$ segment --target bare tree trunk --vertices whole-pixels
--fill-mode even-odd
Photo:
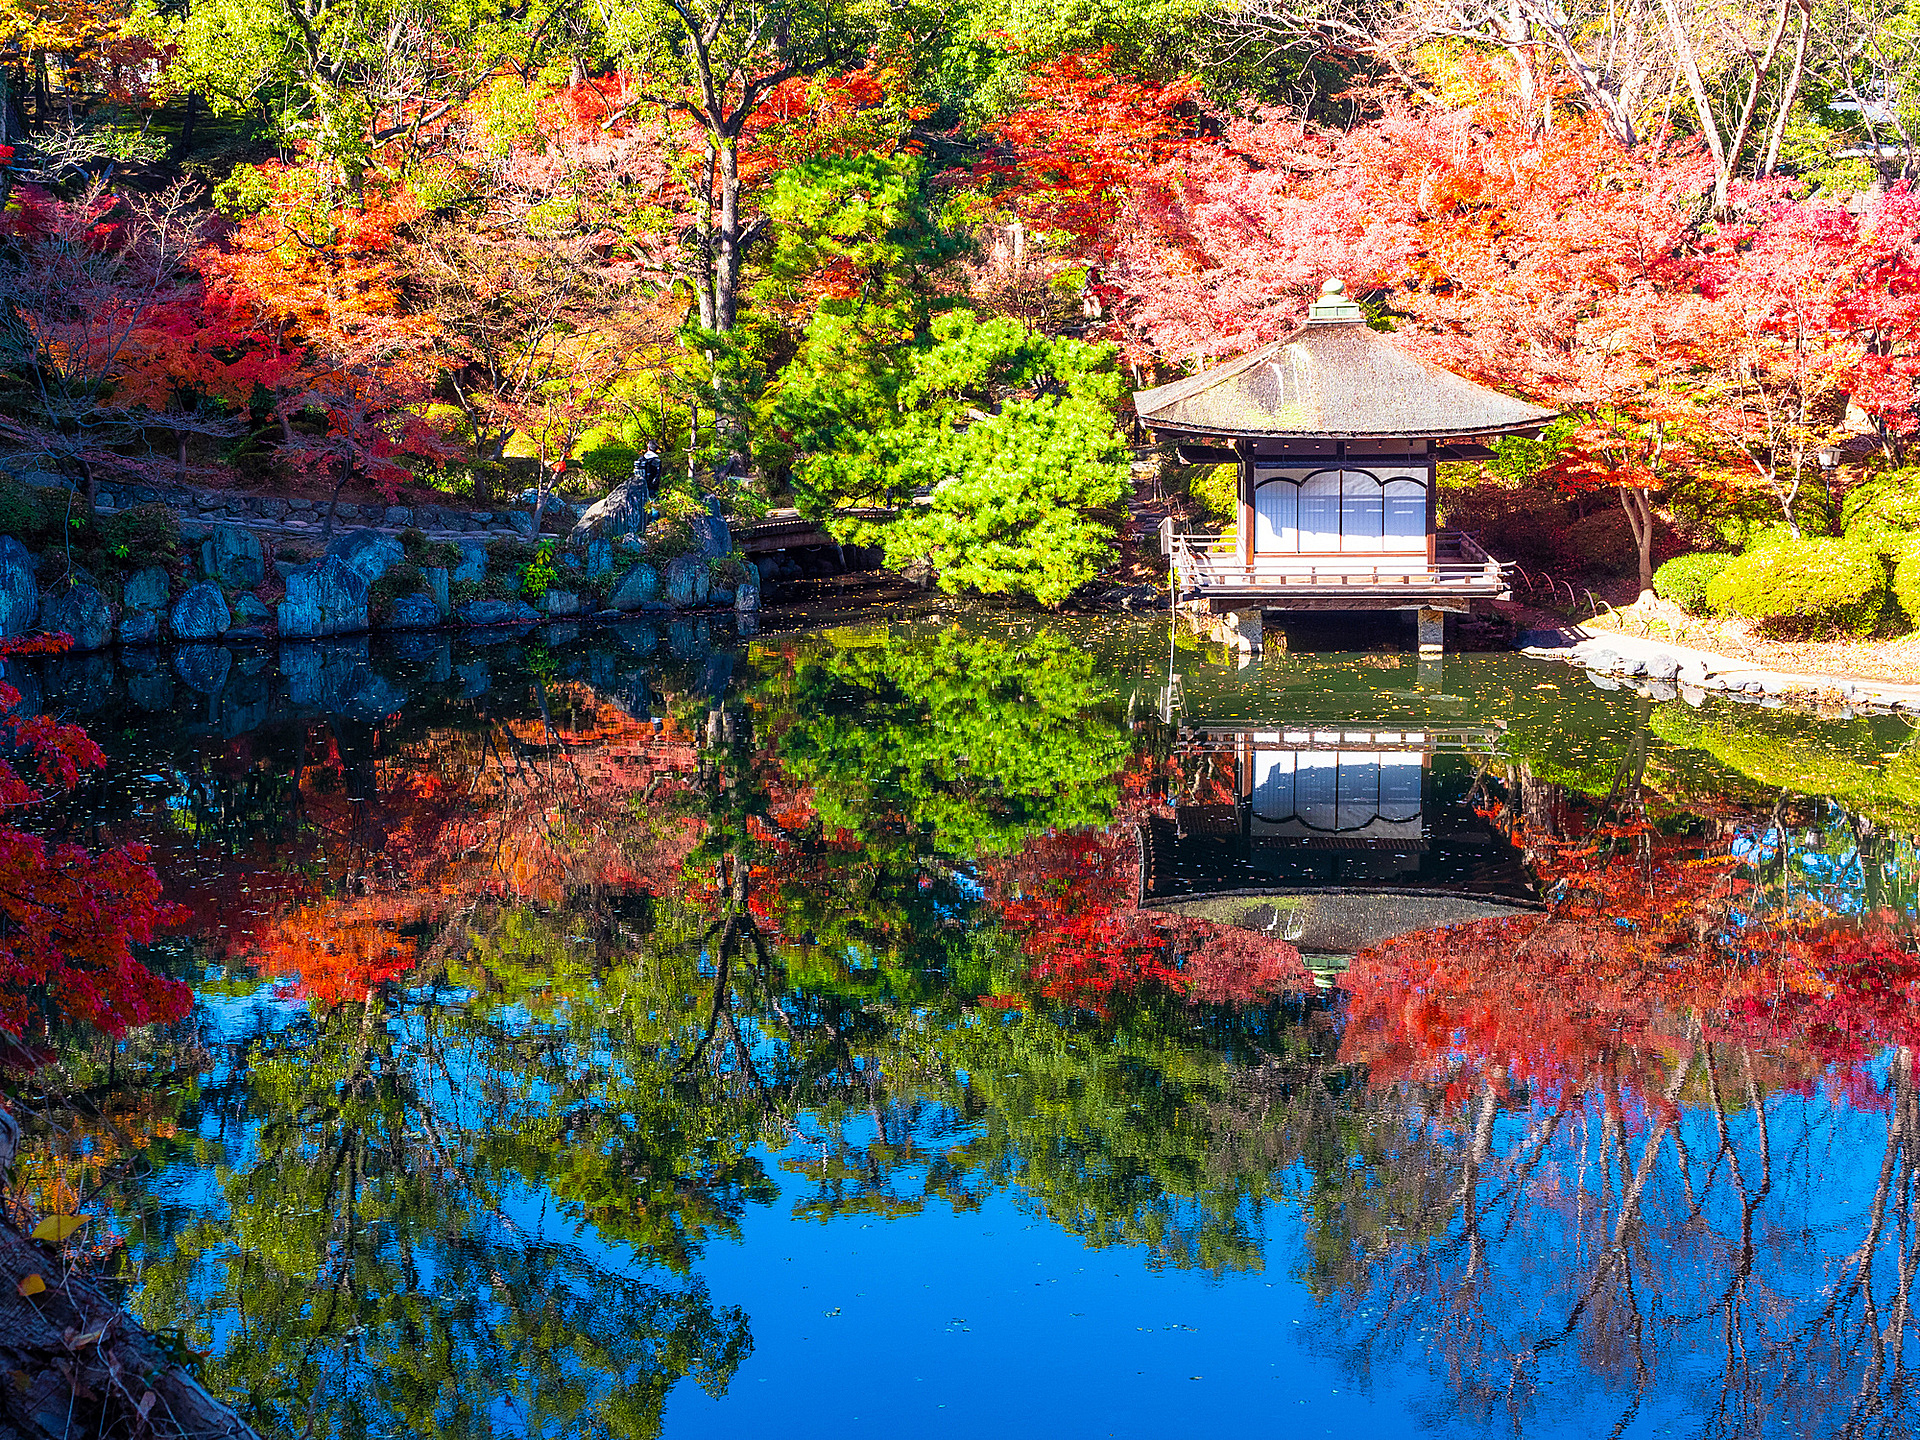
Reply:
[[[1785,36],[1790,10],[1797,0],[1781,0],[1767,38],[1759,53],[1746,56],[1751,68],[1740,115],[1724,136],[1706,91],[1696,47],[1679,12],[1678,0],[1662,0],[1675,56],[1693,100],[1702,135],[1715,164],[1714,210],[1723,211],[1727,205],[1733,171],[1749,135],[1766,77],[1778,55]]]
[[[1620,486],[1618,491],[1635,542],[1637,554],[1640,597],[1644,599],[1652,592],[1652,543],[1654,535],[1654,518],[1649,491],[1642,487]]]
[[[1798,0],[1799,28],[1792,66],[1783,89],[1777,113],[1772,124],[1763,160],[1756,178],[1764,178],[1773,174],[1777,167],[1785,129],[1804,76],[1809,39],[1811,0]]]

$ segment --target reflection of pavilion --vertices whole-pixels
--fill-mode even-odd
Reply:
[[[1179,752],[1196,761],[1212,757],[1231,763],[1232,799],[1176,804],[1172,818],[1152,816],[1141,825],[1140,903],[1147,906],[1278,933],[1335,968],[1359,948],[1410,930],[1506,915],[1537,907],[1533,887],[1514,848],[1468,802],[1479,764],[1499,737],[1496,726],[1262,729],[1206,725],[1184,730]]]

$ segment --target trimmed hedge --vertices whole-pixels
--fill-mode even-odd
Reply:
[[[1842,502],[1842,516],[1847,540],[1876,551],[1890,567],[1896,566],[1920,545],[1920,477],[1910,472],[1898,472],[1877,477],[1849,492]]]
[[[1707,610],[1707,586],[1737,557],[1726,552],[1703,552],[1679,556],[1661,565],[1653,575],[1653,587],[1656,595],[1677,605],[1692,614],[1704,614]]]
[[[1900,561],[1893,571],[1892,588],[1895,600],[1911,625],[1920,628],[1920,552],[1915,552]]]
[[[1713,612],[1763,620],[1796,620],[1830,625],[1850,635],[1871,634],[1885,605],[1888,587],[1886,570],[1873,550],[1843,539],[1805,538],[1766,545],[1734,559],[1706,585],[1706,599]]]
[[[1905,471],[1882,474],[1855,487],[1841,501],[1841,521],[1843,529],[1850,532],[1859,525],[1881,525],[1904,529],[1920,529],[1920,473]]]

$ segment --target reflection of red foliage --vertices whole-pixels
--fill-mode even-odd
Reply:
[[[1341,1059],[1366,1064],[1377,1083],[1408,1079],[1442,1084],[1456,1101],[1480,1084],[1524,1084],[1557,1095],[1601,1087],[1646,1098],[1663,1093],[1676,1063],[1699,1042],[1738,1043],[1769,1055],[1769,1084],[1806,1088],[1821,1071],[1838,1065],[1829,1082],[1860,1091],[1864,1063],[1881,1046],[1920,1043],[1920,949],[1912,923],[1770,919],[1763,896],[1736,883],[1726,855],[1702,852],[1702,841],[1659,836],[1642,824],[1596,825],[1579,842],[1534,841],[1543,882],[1562,895],[1551,914],[1409,933],[1361,954],[1343,982],[1348,997]]]
[[[264,973],[284,982],[287,993],[327,1006],[367,1001],[380,986],[409,972],[417,961],[415,942],[399,933],[401,926],[424,916],[427,906],[382,898],[331,900],[323,905],[300,906],[278,919],[264,940],[259,964]]]
[[[1182,986],[1195,1001],[1208,1004],[1237,1004],[1259,1001],[1283,990],[1301,988],[1305,982],[1304,964],[1297,948],[1283,939],[1239,927],[1187,920],[1179,928],[1192,947],[1183,955]]]
[[[75,844],[55,844],[0,821],[0,1029],[18,1033],[27,1028],[34,992],[44,992],[60,1016],[118,1035],[130,1027],[183,1017],[191,1001],[188,986],[154,975],[132,955],[132,946],[151,941],[156,926],[170,918],[145,846],[121,845],[95,853]],[[23,774],[14,761],[0,760],[0,813],[14,814],[77,782],[83,771],[103,766],[106,758],[84,730],[43,716],[23,718],[13,714],[22,699],[13,687],[0,683],[0,729],[17,759],[31,762],[32,775]],[[0,654],[43,653],[66,648],[71,638],[0,642]]]
[[[988,869],[989,900],[998,902],[1004,926],[1020,937],[1031,966],[1029,977],[1042,997],[1105,1014],[1112,998],[1156,986],[1202,1003],[1249,1002],[1308,983],[1298,950],[1286,941],[1241,928],[1141,910],[1135,902],[1138,858],[1130,827],[1117,826],[1101,832],[1045,835],[1032,840],[1019,854]],[[1010,997],[990,997],[987,1003],[1005,1006],[1019,1002]]]

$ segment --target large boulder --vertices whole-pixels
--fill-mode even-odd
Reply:
[[[579,614],[583,605],[579,593],[549,587],[544,598],[546,614],[553,616],[567,616]]]
[[[723,558],[732,552],[733,542],[729,525],[716,500],[709,496],[707,513],[693,517],[691,523],[696,540],[700,542],[702,555],[709,559]]]
[[[448,570],[444,567],[428,567],[423,572],[424,579],[435,605],[443,616],[450,613],[450,579]]]
[[[261,584],[265,574],[266,564],[260,540],[251,532],[236,525],[215,526],[209,539],[201,546],[202,566],[205,576],[229,589],[250,590]]]
[[[736,588],[734,599],[734,607],[737,613],[744,614],[756,612],[760,606],[760,588],[757,582],[749,578]]]
[[[404,557],[404,549],[398,538],[372,529],[357,529],[335,539],[329,546],[328,555],[339,560],[356,573],[370,586],[376,582],[396,563]]]
[[[708,563],[704,555],[684,555],[674,559],[668,564],[665,577],[665,599],[675,608],[686,608],[699,604],[707,598],[711,583]]]
[[[430,595],[410,594],[396,598],[391,606],[385,623],[387,628],[395,630],[428,630],[441,622],[441,610]]]
[[[232,653],[224,646],[207,644],[191,644],[180,647],[173,656],[174,671],[186,685],[204,695],[218,695],[225,686],[233,665]]]
[[[610,542],[604,537],[595,537],[586,545],[585,572],[588,578],[598,578],[609,573],[612,567],[612,548]]]
[[[286,579],[286,598],[278,607],[279,633],[284,638],[306,638],[362,632],[368,628],[368,581],[338,556],[332,556],[290,572]]]
[[[662,587],[659,573],[650,564],[642,563],[633,568],[624,578],[609,601],[610,609],[629,612],[644,609],[661,603]]]
[[[123,645],[142,645],[156,643],[160,637],[160,615],[156,610],[126,610],[117,629],[118,640]]]
[[[459,564],[452,572],[450,578],[453,583],[479,583],[486,575],[488,563],[488,553],[485,546],[476,542],[458,542],[462,558]]]
[[[266,625],[274,619],[273,609],[254,595],[242,594],[234,599],[231,606],[235,623],[239,626],[257,629]]]
[[[189,588],[173,606],[170,618],[173,634],[182,641],[209,641],[220,638],[232,626],[232,615],[220,588],[211,582],[201,582]]]
[[[127,579],[123,591],[123,606],[126,611],[148,610],[157,612],[166,609],[170,590],[170,580],[167,570],[157,565],[139,570]]]
[[[33,627],[39,608],[39,593],[34,558],[18,540],[10,536],[0,536],[0,638],[24,634]]]
[[[462,623],[472,626],[490,626],[506,623],[514,618],[514,606],[505,601],[493,600],[473,600],[456,607],[456,614]]]
[[[46,599],[41,606],[39,621],[41,628],[50,632],[63,632],[72,635],[75,651],[90,652],[104,649],[113,637],[113,623],[111,609],[104,595],[92,585],[78,584]]]
[[[585,545],[596,537],[616,538],[628,534],[643,533],[648,522],[647,510],[648,498],[646,485],[629,480],[616,487],[608,496],[588,507],[573,526],[568,538],[569,545]]]

